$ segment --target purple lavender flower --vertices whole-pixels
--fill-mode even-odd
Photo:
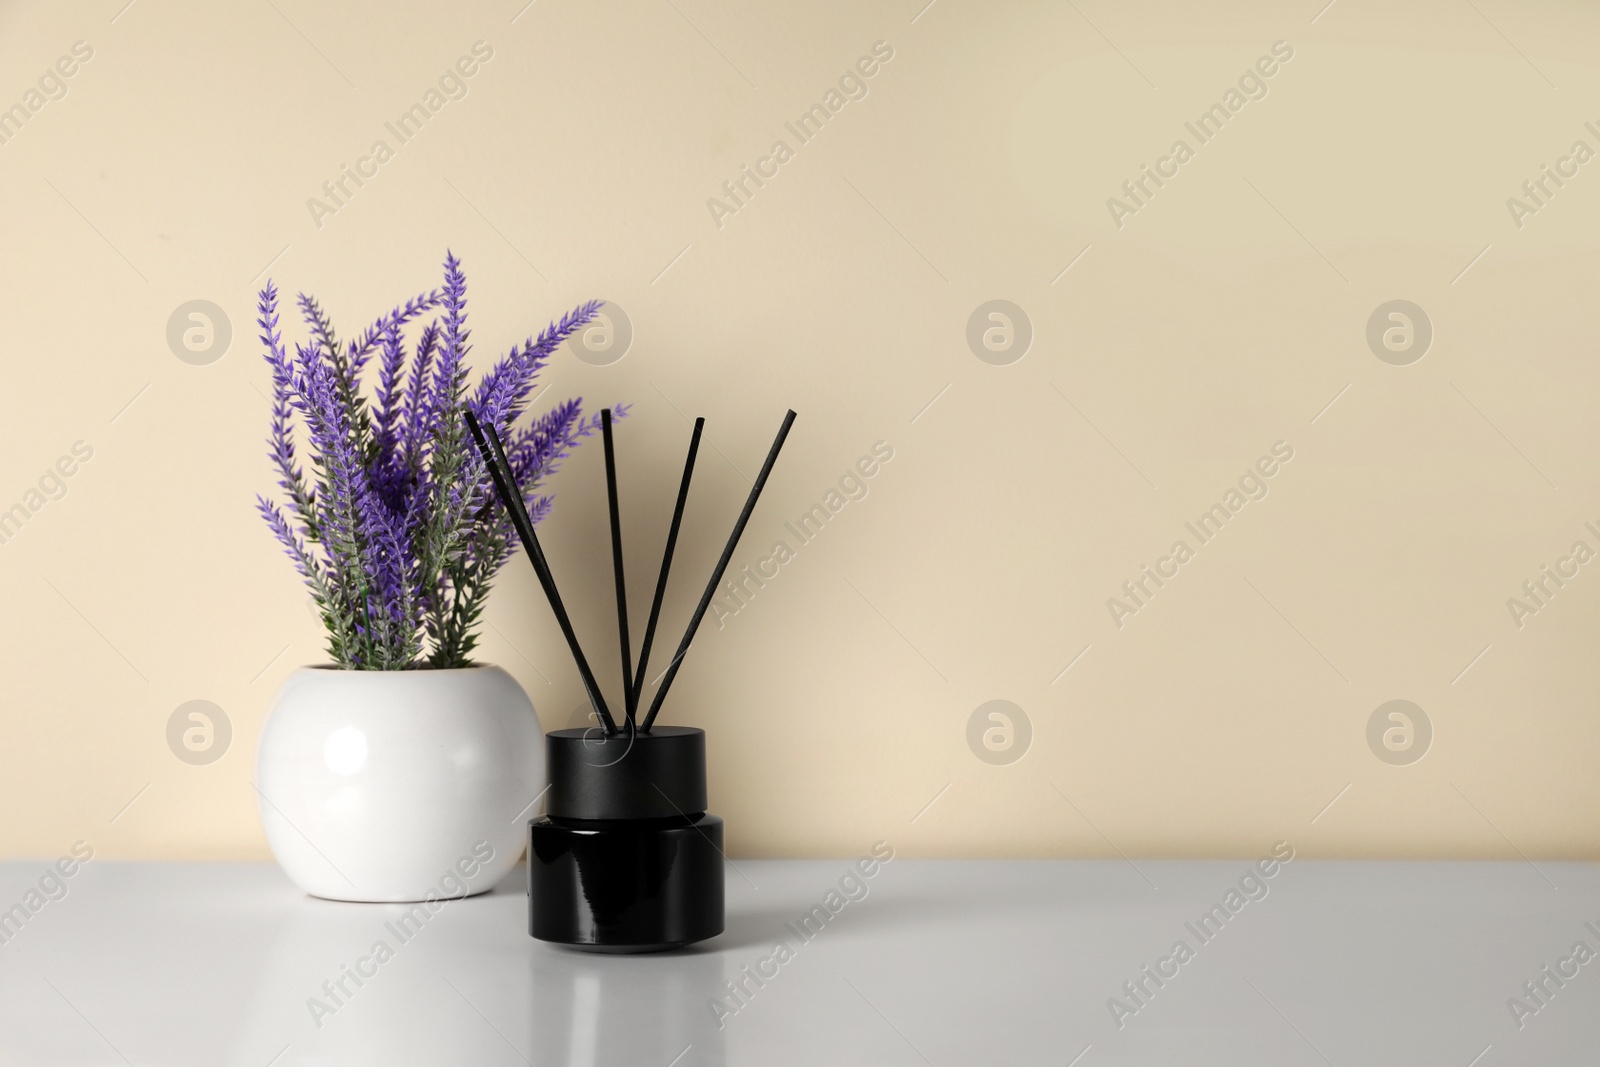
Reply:
[[[584,418],[580,399],[566,401],[518,429],[540,371],[565,339],[596,316],[600,303],[585,303],[499,359],[468,396],[467,359],[470,350],[465,276],[458,259],[447,252],[443,288],[421,294],[376,320],[354,339],[342,343],[318,301],[302,293],[296,300],[311,337],[289,354],[279,328],[278,291],[270,280],[259,295],[258,320],[274,392],[267,444],[284,503],[257,496],[258,510],[310,589],[328,633],[328,652],[338,666],[353,670],[469,666],[483,604],[493,579],[517,546],[511,523],[462,427],[466,409],[506,439],[514,476],[535,523],[549,515],[554,498],[540,489],[576,445],[599,429],[599,416]],[[414,347],[407,347],[406,327],[435,309],[438,317],[421,328]],[[376,356],[376,381],[371,404],[362,392],[364,372]],[[303,468],[294,442],[298,426],[310,448],[311,470]]]

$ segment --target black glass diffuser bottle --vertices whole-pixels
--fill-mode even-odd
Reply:
[[[598,729],[556,730],[546,737],[550,778],[545,815],[529,825],[529,930],[532,937],[595,951],[636,952],[684,946],[722,933],[724,923],[723,820],[706,812],[705,733],[698,728],[657,726],[648,733],[622,731],[608,736]]]
[[[545,814],[529,824],[529,933],[537,939],[591,951],[628,953],[677,948],[718,935],[724,927],[723,821],[708,813],[705,733],[697,728],[653,725],[720,582],[796,416],[788,411],[674,656],[642,720],[637,712],[704,421],[696,420],[637,665],[631,656],[610,411],[602,411],[624,697],[622,725],[613,717],[576,638],[494,427],[482,427],[470,410],[465,417],[502,503],[508,510],[571,652],[601,728],[556,730],[546,736],[550,784]]]

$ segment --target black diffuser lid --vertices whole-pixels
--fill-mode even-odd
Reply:
[[[690,727],[656,726],[648,733],[624,730],[609,736],[599,729],[563,729],[550,732],[546,737],[550,785],[546,812],[553,818],[600,820],[676,818],[707,811],[705,731]]]

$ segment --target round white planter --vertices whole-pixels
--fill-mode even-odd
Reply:
[[[275,857],[294,883],[314,896],[348,901],[398,902],[471,895],[489,890],[512,869],[524,849],[529,810],[546,785],[542,732],[532,703],[516,681],[496,666],[448,670],[365,671],[301,667],[285,681],[266,720],[259,748],[256,786],[264,830]]]

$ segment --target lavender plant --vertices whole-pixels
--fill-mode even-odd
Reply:
[[[600,302],[585,303],[499,359],[468,394],[466,282],[459,260],[447,252],[443,287],[414,297],[342,344],[319,303],[307,294],[297,298],[311,338],[288,355],[279,327],[278,292],[270,280],[259,295],[258,321],[274,388],[268,448],[285,498],[282,503],[257,496],[258,510],[306,582],[327,630],[329,655],[340,668],[376,670],[470,667],[483,606],[494,577],[516,547],[516,534],[462,425],[466,409],[499,432],[533,522],[548,516],[554,499],[541,488],[578,443],[599,428],[599,417],[584,418],[581,398],[562,401],[518,429],[538,374],[562,341],[596,316]],[[294,438],[299,431],[310,445],[310,473],[300,463]],[[364,377],[376,377],[371,402],[363,395]],[[407,330],[432,313],[409,345]],[[617,405],[612,417],[624,417],[627,406]]]

